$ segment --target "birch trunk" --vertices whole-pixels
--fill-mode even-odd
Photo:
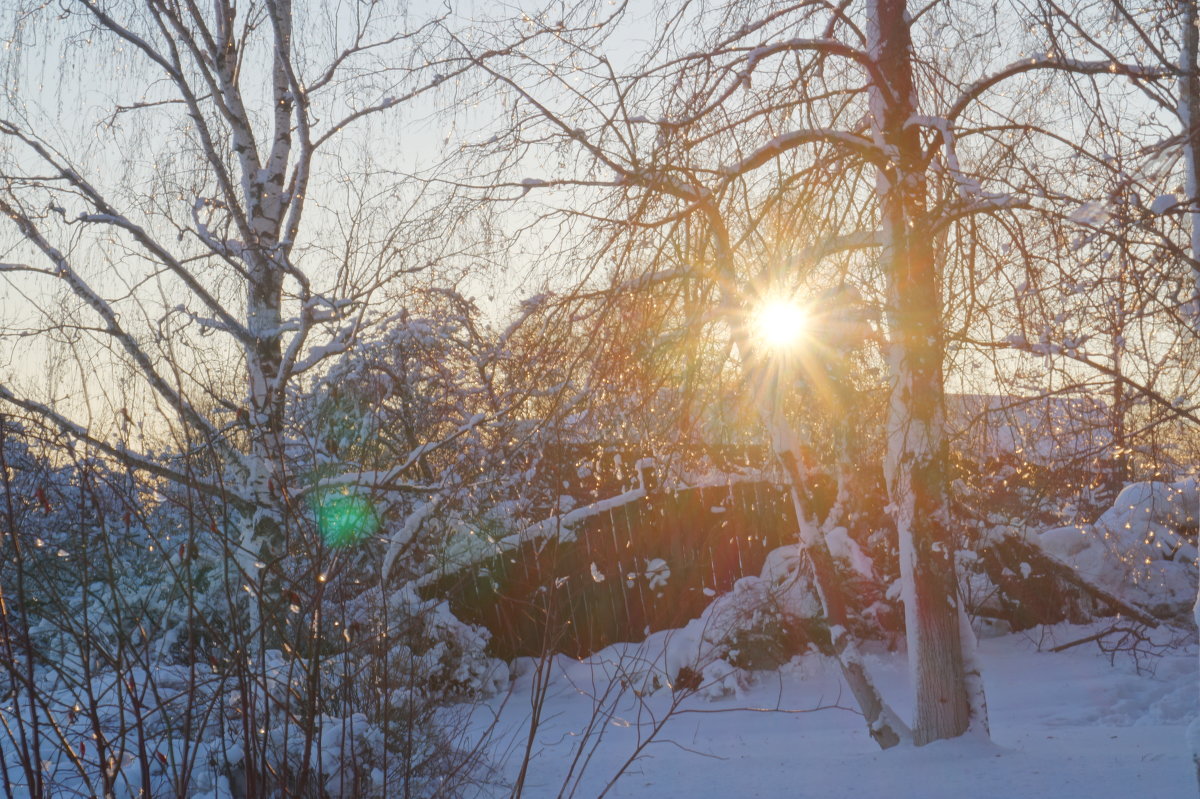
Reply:
[[[243,101],[236,38],[237,8],[231,4],[217,5],[213,64],[232,138],[245,212],[245,232],[248,239],[240,252],[246,275],[246,343],[248,462],[247,488],[254,508],[243,528],[238,556],[244,575],[257,575],[260,620],[272,628],[281,602],[281,559],[287,551],[280,501],[282,489],[284,393],[285,373],[282,337],[284,276],[288,266],[290,236],[283,230],[283,216],[293,199],[288,196],[289,167],[293,162],[292,132],[297,100],[290,81],[292,9],[290,0],[276,0],[268,9],[272,51],[272,115],[266,135],[259,138]],[[257,574],[256,563],[266,564]]]
[[[1200,50],[1200,20],[1196,0],[1180,0],[1181,20],[1181,41],[1179,95],[1179,114],[1183,129],[1183,149],[1185,169],[1185,187],[1190,227],[1190,249],[1192,276],[1192,293],[1186,308],[1187,316],[1194,330],[1200,332],[1200,209],[1198,205],[1200,201],[1200,75],[1197,68],[1198,54]],[[1188,735],[1198,786],[1200,786],[1200,715],[1189,726]],[[1193,612],[1194,621],[1200,628],[1200,586]]]
[[[1200,195],[1200,76],[1197,72],[1197,55],[1200,50],[1200,30],[1196,27],[1200,21],[1196,0],[1181,0],[1181,51],[1180,55],[1179,112],[1184,135],[1185,188],[1189,209],[1188,214],[1190,225],[1190,254],[1193,260],[1192,267],[1193,288],[1189,312],[1194,327],[1200,327],[1200,306],[1196,305],[1200,297],[1200,211],[1196,201]]]
[[[839,459],[839,502],[824,521],[818,519],[809,494],[812,481],[799,455],[799,446],[791,427],[781,415],[779,376],[756,350],[747,327],[748,315],[741,299],[729,287],[736,285],[732,253],[719,214],[710,207],[707,212],[712,225],[719,272],[727,278],[721,281],[722,304],[728,316],[735,343],[742,358],[750,381],[762,390],[754,390],[758,415],[770,433],[773,454],[787,475],[790,496],[798,526],[799,539],[812,570],[814,585],[831,632],[832,647],[843,676],[862,712],[872,738],[883,750],[912,741],[911,731],[884,699],[870,675],[854,642],[848,634],[849,616],[834,562],[825,537],[827,530],[840,523],[840,508],[844,506],[844,492],[850,470],[846,461],[848,450],[848,434],[844,425],[837,430],[843,458]]]
[[[839,459],[839,500],[824,522],[819,522],[813,511],[813,504],[807,497],[807,488],[812,482],[810,475],[805,474],[794,439],[775,407],[772,412],[762,411],[763,420],[770,420],[773,450],[788,476],[792,504],[799,526],[800,539],[812,569],[814,584],[831,632],[831,644],[845,680],[862,712],[870,734],[882,750],[913,741],[911,732],[882,696],[870,675],[854,641],[849,634],[849,614],[840,579],[826,540],[826,532],[840,522],[849,469],[846,457],[848,443],[840,429],[838,437],[842,447]]]
[[[875,140],[894,154],[891,168],[878,170],[877,183],[885,239],[881,257],[887,285],[887,313],[891,339],[889,357],[891,387],[885,469],[891,512],[898,531],[909,661],[915,690],[914,743],[919,745],[964,734],[972,723],[972,705],[982,710],[982,693],[972,701],[968,691],[948,497],[947,450],[944,428],[943,332],[941,322],[941,287],[930,234],[921,227],[927,216],[925,167],[918,128],[908,124],[917,107],[905,0],[869,0],[869,50],[887,84],[871,86],[871,115]]]

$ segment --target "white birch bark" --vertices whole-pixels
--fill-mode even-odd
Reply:
[[[839,459],[838,500],[824,521],[818,520],[804,494],[806,486],[812,483],[811,476],[805,473],[795,436],[781,416],[777,401],[773,408],[760,408],[760,414],[770,431],[773,451],[787,472],[793,509],[798,522],[800,540],[812,565],[816,590],[831,631],[831,644],[845,680],[863,713],[871,737],[884,749],[913,741],[912,732],[881,694],[870,675],[855,642],[847,632],[848,617],[845,600],[838,581],[826,536],[831,529],[840,525],[846,498],[847,479],[852,470],[849,466],[844,429],[839,431],[839,444],[842,448]]]
[[[1200,51],[1200,20],[1196,0],[1180,0],[1181,22],[1181,38],[1179,94],[1179,114],[1183,129],[1183,150],[1185,169],[1185,188],[1190,226],[1190,254],[1192,261],[1192,293],[1186,308],[1186,316],[1194,329],[1200,332],[1200,206],[1200,99],[1200,75],[1197,62]],[[1200,786],[1200,714],[1189,725],[1188,736],[1198,786]],[[1200,585],[1192,613],[1195,621],[1200,628]]]
[[[817,594],[831,631],[831,644],[844,678],[863,714],[871,737],[884,749],[913,741],[912,732],[886,701],[874,682],[854,642],[847,633],[848,614],[826,538],[827,532],[841,523],[841,509],[845,503],[846,481],[852,470],[847,462],[845,426],[839,428],[839,439],[843,446],[838,477],[839,500],[825,520],[818,519],[808,498],[808,491],[812,481],[803,464],[797,439],[790,426],[782,417],[777,377],[757,354],[747,327],[748,315],[742,301],[730,288],[736,284],[731,251],[718,213],[713,209],[708,214],[712,223],[720,269],[728,278],[722,281],[722,304],[729,318],[734,340],[752,384],[758,384],[762,390],[755,391],[756,411],[770,435],[773,454],[785,471],[801,544],[811,566]]]

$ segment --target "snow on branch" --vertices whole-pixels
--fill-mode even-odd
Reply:
[[[170,270],[220,319],[224,327],[245,343],[250,341],[249,333],[204,287],[194,275],[144,228],[117,211],[94,186],[66,164],[64,159],[52,152],[41,142],[27,134],[8,121],[0,120],[0,133],[13,137],[29,148],[46,164],[57,171],[59,175],[82,194],[96,210],[94,214],[80,214],[75,221],[86,224],[104,224],[126,231],[142,248]],[[18,224],[25,236],[36,243],[24,229],[15,210],[7,207],[6,213]],[[65,212],[60,208],[53,208],[61,215],[65,218]]]
[[[526,543],[543,545],[552,540],[568,542],[575,540],[575,527],[586,520],[646,498],[646,490],[640,486],[627,492],[560,514],[556,514],[542,521],[529,526],[518,532],[497,540],[486,552],[466,552],[464,558],[446,564],[443,571],[450,571],[467,568],[474,564],[479,557],[486,558],[498,553],[515,551]],[[434,571],[417,581],[419,585],[431,584],[445,575]]]
[[[231,491],[231,485],[226,483],[216,484],[197,479],[194,472],[179,472],[163,463],[161,459],[142,454],[120,444],[111,442],[95,437],[83,426],[69,419],[49,406],[14,394],[5,384],[0,384],[0,402],[4,402],[40,417],[65,434],[112,457],[124,465],[142,470],[181,485],[188,485],[207,495],[227,500],[244,509],[251,507],[248,500]]]
[[[381,569],[381,573],[384,578],[388,576],[395,560],[399,555],[416,537],[424,523],[438,506],[438,498],[435,497],[417,505],[415,509],[407,515],[401,528],[390,536]]]
[[[889,166],[892,162],[884,150],[865,137],[843,130],[818,128],[793,131],[774,138],[734,165],[719,170],[729,176],[737,176],[761,166],[791,150],[807,144],[820,143],[833,145],[860,155],[866,160],[879,166]]]
[[[816,263],[831,255],[846,251],[877,248],[884,246],[884,233],[880,229],[855,231],[851,233],[827,237],[806,247],[788,259],[785,264],[788,270],[804,264]]]
[[[937,131],[941,139],[946,168],[957,185],[960,197],[967,199],[981,194],[981,188],[978,181],[965,175],[961,169],[957,154],[957,140],[950,121],[944,117],[914,115],[908,121],[907,125],[915,125],[927,127]]]
[[[365,470],[353,471],[320,480],[305,490],[302,494],[320,492],[328,489],[354,486],[374,488],[386,488],[417,493],[432,493],[439,490],[435,487],[400,480],[400,476],[428,455],[450,444],[478,427],[490,418],[487,414],[478,413],[473,415],[451,433],[440,439],[422,444],[411,451],[400,464],[385,470]]]
[[[0,199],[0,211],[11,218],[24,238],[40,250],[52,264],[54,274],[65,281],[75,295],[86,303],[104,322],[104,332],[115,340],[131,358],[156,392],[173,407],[180,409],[183,419],[200,431],[210,440],[219,440],[220,436],[207,419],[193,408],[186,398],[173,387],[158,371],[149,356],[138,342],[121,324],[119,315],[112,305],[94,290],[74,269],[65,255],[47,241],[31,219],[20,213],[5,200]]]
[[[307,336],[303,336],[298,333],[291,342],[283,360],[285,364],[291,364],[290,368],[281,371],[281,378],[276,382],[281,382],[283,375],[292,376],[304,373],[326,359],[347,352],[359,328],[359,322],[356,320],[343,326],[324,343],[310,348],[303,359],[297,360],[299,350]],[[306,333],[311,325],[302,323],[301,333]]]
[[[1089,61],[1059,57],[1053,54],[1039,54],[1013,62],[995,73],[978,80],[965,89],[944,117],[952,122],[964,112],[966,108],[994,86],[1010,78],[1023,73],[1038,70],[1050,70],[1081,75],[1097,75],[1108,74],[1125,76],[1137,80],[1152,80],[1170,77],[1174,74],[1168,69],[1124,63],[1109,59]]]
[[[883,86],[888,85],[885,76],[881,73],[877,64],[867,53],[835,39],[827,38],[812,39],[804,38],[794,38],[774,44],[758,46],[750,50],[745,56],[745,67],[738,72],[739,82],[748,83],[751,74],[761,60],[778,54],[804,51],[845,58],[858,64],[869,73],[873,82]]]
[[[607,292],[612,294],[623,293],[632,293],[640,291],[655,285],[681,278],[687,278],[692,272],[686,268],[673,268],[635,276],[618,284]]]

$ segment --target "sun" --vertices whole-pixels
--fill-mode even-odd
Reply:
[[[807,309],[792,300],[775,298],[763,301],[752,314],[752,324],[754,335],[758,341],[768,349],[779,351],[790,349],[796,346],[804,336],[809,326],[809,315]]]

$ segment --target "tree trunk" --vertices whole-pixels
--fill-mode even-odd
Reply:
[[[887,313],[890,336],[889,362],[891,387],[885,469],[891,510],[898,532],[909,658],[915,690],[914,742],[918,745],[963,734],[972,722],[968,692],[948,496],[947,449],[944,427],[943,342],[941,288],[927,219],[925,165],[917,126],[907,124],[917,108],[905,0],[870,0],[869,49],[886,84],[871,86],[871,111],[874,136],[897,155],[891,166],[878,172],[877,181],[885,243],[881,257],[887,285]]]
[[[714,237],[721,273],[729,277],[722,287],[722,303],[730,319],[730,328],[751,382],[756,388],[752,390],[760,419],[769,431],[772,451],[788,478],[789,492],[797,522],[800,541],[811,568],[816,592],[831,631],[831,644],[845,680],[862,712],[871,736],[883,750],[912,740],[911,732],[879,692],[848,632],[849,619],[837,572],[825,536],[826,530],[839,521],[840,503],[823,522],[819,519],[809,492],[812,481],[799,456],[799,446],[792,429],[781,414],[780,375],[756,348],[749,335],[747,321],[749,317],[739,298],[728,291],[735,283],[731,250],[716,213],[709,215],[714,222]],[[849,438],[846,423],[838,427],[838,440],[842,446],[840,465],[844,467]],[[845,491],[848,468],[839,471],[839,494]]]
[[[812,569],[814,584],[831,632],[831,645],[845,680],[862,712],[870,735],[883,750],[905,742],[911,742],[911,732],[883,698],[867,670],[855,643],[848,633],[850,622],[841,582],[825,537],[826,528],[840,519],[832,519],[822,523],[816,518],[811,500],[804,498],[811,477],[803,473],[790,433],[777,413],[771,414],[763,413],[764,419],[771,419],[773,450],[788,476],[792,504],[798,522],[801,542]],[[845,471],[839,475],[839,492],[844,491]],[[839,514],[840,503],[830,514]]]
[[[1181,20],[1181,42],[1179,95],[1179,115],[1182,123],[1184,139],[1185,187],[1190,225],[1190,252],[1193,283],[1191,297],[1186,307],[1187,315],[1193,329],[1200,333],[1200,230],[1200,146],[1200,74],[1197,69],[1200,50],[1200,30],[1196,27],[1200,21],[1196,0],[1180,0]],[[1189,726],[1188,734],[1198,786],[1200,786],[1200,715]],[[1194,621],[1200,627],[1200,587],[1193,610]]]
[[[229,121],[239,158],[247,223],[251,239],[243,254],[246,267],[246,328],[251,338],[246,347],[248,432],[249,491],[253,500],[254,512],[243,532],[240,554],[244,572],[257,561],[266,564],[258,574],[257,602],[271,642],[283,629],[282,562],[288,550],[282,503],[286,475],[282,473],[285,369],[282,340],[284,275],[289,254],[290,231],[283,231],[287,200],[287,174],[293,153],[292,122],[296,102],[285,66],[291,62],[292,9],[290,0],[280,0],[272,6],[270,20],[273,39],[272,105],[273,125],[269,141],[258,147],[250,116],[243,112]],[[223,87],[233,109],[243,108],[235,58],[221,61]],[[232,35],[236,9],[227,5],[219,29],[222,40]]]
[[[1185,188],[1190,226],[1190,254],[1193,260],[1192,265],[1193,288],[1189,311],[1194,327],[1200,327],[1197,321],[1200,317],[1200,258],[1200,158],[1200,75],[1197,71],[1197,55],[1200,50],[1200,30],[1196,27],[1200,21],[1196,0],[1181,0],[1181,41],[1179,95],[1179,115],[1182,123],[1184,140]]]

